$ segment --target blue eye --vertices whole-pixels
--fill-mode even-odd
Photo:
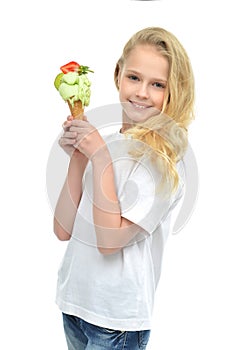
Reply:
[[[165,87],[165,85],[161,83],[156,82],[152,85],[158,88],[164,89]]]
[[[135,80],[134,81],[138,80],[138,77],[135,75],[130,75],[127,77],[131,80]]]

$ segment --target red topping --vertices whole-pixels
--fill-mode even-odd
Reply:
[[[61,71],[65,74],[69,72],[78,72],[80,67],[80,65],[76,62],[72,61],[60,67]]]

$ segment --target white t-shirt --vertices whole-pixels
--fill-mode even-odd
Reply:
[[[112,329],[130,331],[146,330],[151,328],[151,319],[153,308],[155,291],[160,277],[163,251],[170,227],[170,213],[183,194],[183,182],[180,178],[179,190],[168,201],[162,196],[158,185],[160,180],[160,173],[148,158],[144,157],[139,161],[128,154],[134,141],[125,139],[125,135],[118,133],[104,137],[111,154],[115,176],[115,182],[118,198],[120,203],[122,216],[142,227],[142,231],[136,235],[128,245],[115,254],[109,255],[104,255],[99,252],[96,246],[96,236],[93,224],[92,203],[93,194],[92,181],[92,168],[89,162],[84,176],[83,193],[74,224],[72,236],[70,240],[58,274],[57,296],[56,301],[62,312],[77,316],[92,324]],[[181,170],[181,161],[177,166]]]

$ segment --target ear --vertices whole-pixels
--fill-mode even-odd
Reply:
[[[119,89],[121,74],[121,70],[119,64],[120,63],[117,63],[115,68],[114,75],[114,81],[117,88],[118,89]]]
[[[121,76],[121,70],[119,67],[118,71],[117,82],[118,88],[120,86]]]

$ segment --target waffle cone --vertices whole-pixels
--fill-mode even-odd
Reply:
[[[81,101],[79,100],[80,101],[75,101],[72,107],[71,103],[68,101],[67,100],[70,110],[71,114],[75,119],[79,119],[81,120],[83,119],[84,109]]]

